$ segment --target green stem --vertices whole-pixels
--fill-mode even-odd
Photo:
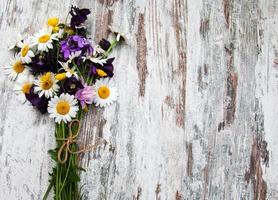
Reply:
[[[60,45],[59,43],[56,43],[56,52],[57,50],[56,55],[56,59],[58,62],[59,57],[59,53]]]
[[[117,44],[119,42],[115,39],[116,40],[113,40],[110,46],[106,52],[104,53],[103,57],[106,58],[107,58],[108,55]]]
[[[58,162],[57,165],[56,177],[55,190],[55,196],[57,200],[59,199],[58,193],[59,189],[58,190],[59,186],[59,177],[60,175],[59,170],[60,166]],[[60,124],[55,125],[57,126],[57,130],[56,135],[57,135],[56,137],[60,138],[60,133],[59,135],[60,131]],[[59,142],[56,143],[58,143],[57,145],[59,146]]]
[[[70,13],[68,11],[68,13],[65,20],[65,27],[67,25],[67,21]]]
[[[60,165],[62,169],[59,177],[59,185],[58,186],[59,190],[59,194],[58,192],[60,198],[61,194],[61,189],[60,188],[62,180],[63,173],[62,173],[64,170],[64,165],[59,163],[59,165]],[[65,124],[62,120],[61,124],[62,134],[62,138],[65,139],[66,138],[65,131]]]
[[[79,77],[83,77],[82,74],[79,69],[77,65],[72,61],[72,62],[75,67],[75,68],[78,72]]]
[[[51,182],[50,183],[48,187],[46,192],[43,197],[43,200],[46,200],[54,184],[55,183]]]
[[[60,190],[60,194],[64,188],[66,180],[67,180],[68,175],[71,164],[72,156],[70,156],[69,161],[69,162],[66,173],[64,180],[62,184],[62,186]]]

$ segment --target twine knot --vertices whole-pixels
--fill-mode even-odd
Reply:
[[[95,144],[87,146],[81,149],[76,151],[72,151],[70,147],[71,147],[72,144],[77,143],[77,141],[76,139],[80,131],[80,121],[77,119],[75,119],[71,121],[68,126],[69,128],[69,136],[66,138],[58,138],[55,140],[60,140],[64,141],[64,142],[59,149],[57,157],[59,162],[62,164],[63,164],[67,161],[68,157],[68,154],[77,154],[82,153],[86,151],[90,151],[94,150],[100,145],[106,142],[104,141],[106,140],[99,138],[98,139]],[[78,124],[78,128],[75,135],[74,135],[72,131],[72,127],[74,123],[76,123]],[[63,158],[61,158],[64,150],[65,153]]]

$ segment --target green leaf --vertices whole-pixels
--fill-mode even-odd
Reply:
[[[53,149],[52,150],[48,150],[48,152],[50,156],[53,160],[57,162],[58,160],[57,155],[57,151]]]
[[[77,170],[86,172],[86,169],[83,168],[79,166],[79,168],[77,165]]]
[[[71,170],[69,173],[68,177],[68,181],[74,183],[76,183],[80,181],[80,177],[79,176],[76,172],[75,170]]]

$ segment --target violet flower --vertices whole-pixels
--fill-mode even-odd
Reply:
[[[101,39],[99,43],[99,46],[105,51],[106,51],[110,48],[111,44],[108,40],[104,39]]]
[[[78,90],[75,95],[75,98],[78,99],[81,105],[82,109],[85,109],[87,104],[92,104],[93,100],[93,96],[94,94],[93,90],[93,86],[88,86],[85,84],[83,89]]]
[[[63,87],[65,91],[64,92],[68,93],[72,95],[73,95],[80,89],[84,88],[83,84],[77,79],[75,78],[77,77],[69,77],[71,78],[67,78],[64,83],[63,86],[65,87]]]
[[[93,54],[93,48],[89,40],[82,36],[76,35],[72,35],[74,36],[69,36],[67,39],[60,42],[61,46],[61,50],[60,51],[62,54],[64,59],[67,60],[68,60],[70,55],[76,52],[81,51],[80,57],[81,56],[89,56]]]
[[[48,103],[48,99],[43,96],[42,97],[38,97],[40,96],[34,92],[34,86],[32,86],[28,94],[25,94],[27,100],[43,114],[47,112]]]
[[[57,72],[57,68],[56,66],[58,65],[56,56],[57,55],[52,52],[47,52],[42,56],[39,54],[38,54],[34,57],[33,57],[31,62],[28,66],[30,67],[32,73],[35,74],[40,74],[42,73],[51,71],[51,72],[55,73]]]
[[[89,9],[79,9],[78,7],[72,6],[71,8],[70,15],[72,16],[71,21],[70,23],[72,28],[74,28],[78,27],[84,23],[87,19],[87,15],[89,15],[91,13]]]
[[[112,63],[113,63],[114,59],[114,57],[112,58],[107,59],[106,63],[105,63],[102,65],[98,63],[93,63],[93,62],[88,66],[90,66],[89,73],[92,76],[97,74],[97,69],[100,69],[106,73],[108,77],[113,77],[114,73],[113,74],[114,67]]]

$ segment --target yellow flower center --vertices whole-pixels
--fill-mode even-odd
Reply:
[[[22,89],[21,89],[24,94],[29,94],[30,90],[32,86],[32,84],[30,83],[25,83],[24,85],[23,83]]]
[[[51,75],[50,71],[49,73],[48,71],[46,74],[40,77],[40,86],[43,90],[47,90],[51,88],[53,85],[53,81]]]
[[[74,75],[75,72],[74,69],[72,69],[68,68],[67,71],[72,75]]]
[[[49,18],[47,22],[48,25],[54,27],[58,25],[59,21],[60,20],[56,17],[52,17],[54,18]]]
[[[105,99],[109,97],[110,95],[110,89],[106,86],[101,86],[100,88],[99,86],[98,93],[99,97],[103,99]]]
[[[21,48],[21,53],[22,57],[25,57],[27,54],[29,50],[29,45],[24,45],[22,49]]]
[[[107,76],[107,73],[100,69],[98,69],[96,70],[98,75],[101,77]]]
[[[69,103],[67,101],[63,100],[61,100],[61,101],[57,103],[56,108],[57,113],[62,114],[60,115],[65,115],[69,113],[70,107]]]
[[[50,35],[46,34],[44,36],[43,34],[40,38],[39,36],[38,42],[41,43],[45,43],[50,39]]]
[[[22,73],[25,68],[25,67],[22,63],[21,61],[18,61],[14,63],[13,68],[15,72],[19,74],[20,73]]]

